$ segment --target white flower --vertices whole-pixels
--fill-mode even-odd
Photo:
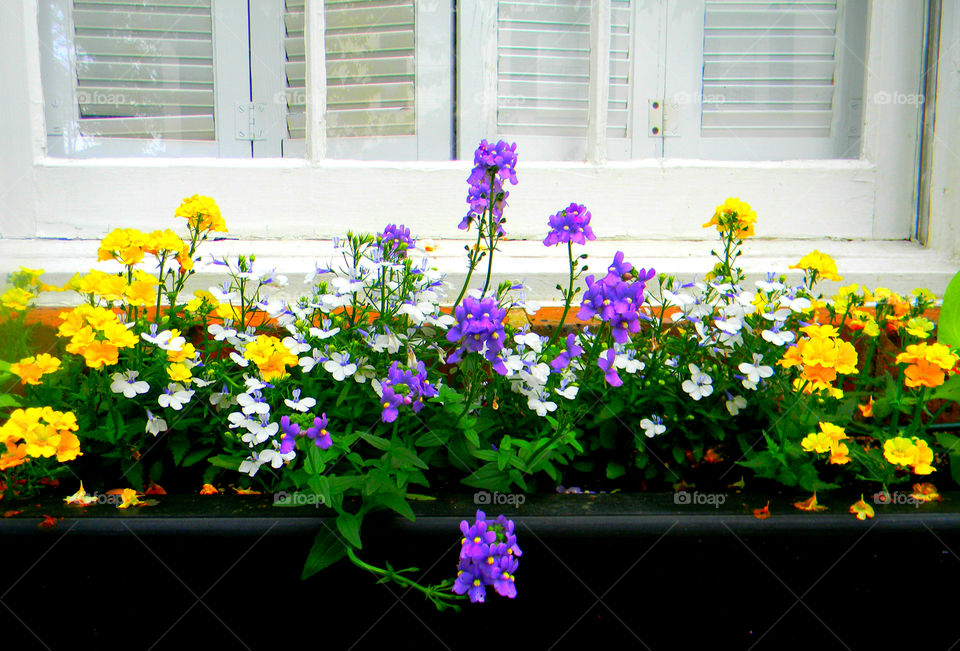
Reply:
[[[617,369],[621,369],[630,374],[634,374],[639,371],[644,370],[645,366],[644,362],[643,362],[634,358],[635,351],[631,350],[624,354],[617,354],[614,361],[614,365]]]
[[[248,367],[249,361],[242,356],[236,352],[231,352],[229,355],[231,360],[239,366],[244,367]]]
[[[769,329],[762,331],[761,335],[763,339],[777,346],[782,346],[793,341],[795,337],[794,333],[788,330],[784,330],[782,331]]]
[[[183,405],[190,401],[191,397],[195,394],[193,390],[189,390],[179,383],[170,383],[163,393],[158,398],[158,403],[163,407],[168,407],[179,411]]]
[[[809,299],[801,297],[792,297],[788,295],[780,296],[779,304],[785,307],[787,307],[794,312],[803,312],[811,306],[811,302]]]
[[[667,428],[662,424],[662,420],[658,415],[654,415],[650,418],[645,418],[640,421],[640,425],[647,437],[652,438],[665,432]]]
[[[336,290],[338,295],[340,295],[357,292],[363,288],[363,284],[362,282],[340,277],[336,277],[330,281],[329,285]]]
[[[686,293],[675,293],[669,290],[663,290],[663,302],[665,306],[670,304],[678,306],[682,308],[696,303],[696,299],[692,296]]]
[[[203,388],[213,383],[213,381],[205,380],[198,378],[192,378],[193,384],[198,387]],[[191,362],[192,366],[188,366],[188,368],[191,368],[197,364],[195,362]]]
[[[242,393],[237,396],[237,402],[241,407],[243,413],[247,415],[254,414],[258,414],[262,415],[269,414],[270,410],[270,405],[264,401],[260,391],[254,391],[252,395],[248,393]]]
[[[247,421],[244,424],[248,432],[241,437],[243,442],[249,445],[260,444],[275,436],[279,431],[279,423],[270,423],[267,415],[261,415],[259,423],[252,420]]]
[[[164,350],[179,352],[186,342],[185,338],[181,336],[174,336],[172,330],[167,330],[156,333],[157,328],[155,324],[151,324],[151,334],[141,333],[141,337],[145,340]]]
[[[208,332],[212,335],[216,341],[222,341],[237,337],[237,331],[231,328],[226,328],[219,324],[211,324],[208,328]]]
[[[245,375],[243,376],[245,385],[247,388],[247,392],[259,391],[270,386],[257,377],[252,377]]]
[[[388,332],[385,334],[379,334],[374,336],[370,343],[370,347],[376,352],[382,352],[386,349],[390,354],[394,354],[400,349],[401,343],[397,337],[392,332]]]
[[[743,326],[743,323],[741,319],[736,317],[732,317],[727,319],[715,319],[715,325],[722,331],[732,335],[738,335]]]
[[[533,332],[529,332],[525,333],[515,333],[514,338],[518,345],[524,345],[532,349],[537,353],[541,353],[543,341],[542,342],[541,336]]]
[[[285,461],[291,460],[295,458],[297,452],[293,451],[285,454],[280,453],[278,449],[266,449],[260,452],[259,459],[260,463],[263,464],[269,463],[273,468],[277,469],[281,467]]]
[[[242,462],[241,463],[238,469],[239,472],[247,474],[252,477],[256,474],[260,467],[261,463],[256,452],[252,452],[250,457]]]
[[[215,298],[218,303],[229,303],[238,296],[237,292],[231,291],[230,282],[226,282],[219,286],[213,286],[209,288],[210,294]]]
[[[209,400],[211,404],[219,409],[221,409],[236,403],[236,399],[230,393],[227,385],[224,383],[222,391],[211,393]]]
[[[145,427],[145,432],[152,434],[155,436],[162,432],[167,431],[168,427],[166,422],[164,419],[157,417],[149,410],[147,412],[148,420]]]
[[[294,389],[293,394],[293,400],[285,399],[284,400],[285,405],[294,410],[299,412],[304,413],[316,405],[316,400],[310,397],[306,397],[300,400],[301,389]]]
[[[755,286],[761,290],[768,293],[785,289],[785,286],[781,283],[775,280],[776,275],[772,273],[767,273],[767,280],[756,281]]]
[[[299,355],[300,353],[309,351],[311,348],[310,344],[306,343],[303,338],[299,336],[297,337],[287,336],[282,340],[282,344],[289,350],[292,355]]]
[[[330,319],[323,319],[321,323],[323,328],[310,327],[309,334],[322,340],[333,336],[340,332],[340,327],[330,329],[332,322]]]
[[[681,386],[684,391],[690,395],[692,399],[698,401],[702,398],[711,395],[713,391],[712,378],[708,375],[701,372],[697,366],[691,363],[689,367],[691,375],[691,379],[684,381]]]
[[[739,411],[747,406],[747,401],[744,397],[737,395],[739,396],[734,396],[726,401],[725,405],[728,411],[732,416],[736,416],[739,412]]]
[[[229,427],[232,429],[242,427],[248,430],[251,425],[257,424],[247,416],[241,412],[231,412],[227,418],[230,424]]]
[[[549,412],[554,412],[557,408],[557,404],[551,401],[547,401],[542,393],[537,393],[528,397],[528,407],[533,410],[536,410],[538,416],[543,417]]]
[[[140,372],[132,370],[128,370],[123,373],[116,373],[112,375],[113,382],[110,388],[115,393],[121,393],[128,398],[134,398],[136,395],[146,393],[150,388],[149,384],[144,381],[135,381]]]
[[[747,379],[755,385],[763,378],[767,378],[772,376],[774,372],[773,367],[762,365],[763,359],[762,355],[755,353],[753,355],[753,363],[743,363],[739,364],[738,369],[745,374]]]
[[[359,384],[364,384],[368,379],[372,379],[376,377],[375,369],[372,365],[364,364],[367,358],[361,358],[358,362],[358,369],[352,376],[355,382]]]
[[[319,363],[326,361],[327,358],[324,356],[323,352],[315,348],[312,352],[312,357],[304,357],[300,358],[298,364],[303,370],[303,372],[308,373]]]
[[[559,395],[569,400],[574,399],[577,395],[580,388],[576,385],[571,384],[565,388],[555,388],[554,391]],[[563,386],[561,383],[561,387]]]
[[[323,368],[331,374],[336,381],[342,381],[347,377],[353,375],[357,369],[357,364],[350,361],[350,356],[348,352],[340,353],[333,352],[330,359],[324,363]]]

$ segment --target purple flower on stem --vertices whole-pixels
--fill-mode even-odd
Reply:
[[[609,285],[614,285],[621,281],[623,276],[633,270],[632,264],[628,262],[624,262],[624,253],[618,250],[612,263],[608,268],[608,275],[602,280]]]
[[[467,200],[469,211],[457,227],[462,230],[467,230],[474,218],[480,219],[486,210],[492,206],[492,216],[499,236],[504,234],[500,221],[508,192],[503,189],[503,181],[517,185],[515,167],[517,162],[516,143],[509,145],[502,140],[491,146],[483,139],[475,152],[474,166],[467,180],[469,186]]]
[[[573,242],[584,246],[587,240],[595,240],[596,238],[589,224],[591,217],[590,212],[582,205],[571,203],[568,207],[551,216],[549,220],[550,231],[542,243],[546,246],[551,246],[561,243]]]
[[[457,363],[464,352],[484,352],[485,357],[493,363],[493,368],[499,374],[506,376],[509,372],[499,355],[504,345],[505,333],[503,323],[507,311],[498,308],[497,299],[491,296],[482,300],[468,295],[453,313],[458,323],[449,329],[446,336],[447,340],[453,343],[460,343],[461,347],[447,359],[452,363]]]
[[[452,590],[457,594],[467,594],[473,603],[481,602],[485,600],[487,586],[493,586],[497,593],[508,598],[516,598],[515,575],[519,563],[517,558],[522,554],[516,544],[516,538],[514,534],[514,523],[501,515],[493,522],[487,521],[483,511],[477,511],[475,522],[471,525],[466,521],[462,521],[460,527],[463,536],[456,580]]]
[[[280,454],[287,454],[293,451],[295,447],[295,438],[300,435],[300,427],[295,423],[291,423],[289,416],[284,415],[281,419],[280,423],[282,434],[280,449]]]
[[[383,232],[378,234],[383,252],[388,259],[396,257],[401,258],[406,257],[406,250],[414,246],[414,240],[411,236],[410,228],[403,225],[390,224],[385,227]]]
[[[633,266],[623,260],[623,252],[618,252],[608,270],[608,274],[598,281],[591,275],[586,278],[587,289],[584,294],[578,316],[582,320],[588,320],[598,316],[603,321],[610,323],[615,342],[623,344],[628,341],[631,334],[639,331],[640,308],[644,298],[645,283],[655,275],[655,270],[638,269],[634,280],[632,274],[627,277],[632,279],[628,281],[622,278],[633,270]]]
[[[584,352],[583,348],[575,343],[576,335],[572,333],[566,337],[566,349],[559,354],[555,359],[550,362],[550,366],[556,371],[560,371],[568,366],[572,360],[578,357]]]
[[[618,387],[622,385],[622,381],[618,374],[614,363],[616,358],[616,354],[615,350],[611,348],[606,351],[598,358],[598,365],[604,372],[604,378],[607,383],[614,387]]]
[[[332,439],[330,434],[326,429],[328,422],[327,416],[324,412],[320,417],[314,417],[313,426],[307,429],[304,433],[306,436],[313,440],[316,446],[321,449],[329,449],[332,445]]]
[[[436,396],[438,392],[436,387],[427,380],[427,374],[424,362],[418,362],[416,372],[399,368],[398,362],[393,362],[388,372],[387,378],[381,382],[382,393],[381,400],[383,411],[381,416],[383,422],[393,422],[398,417],[400,405],[410,405],[415,414],[423,408],[425,398]]]

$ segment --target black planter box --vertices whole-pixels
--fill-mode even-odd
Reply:
[[[672,494],[531,496],[522,506],[502,510],[515,520],[522,551],[515,601],[502,598],[489,588],[487,604],[464,603],[462,612],[438,612],[418,592],[376,583],[373,577],[345,560],[302,583],[299,573],[316,531],[334,523],[328,512],[310,507],[274,507],[269,496],[157,497],[155,506],[121,511],[105,505],[82,510],[46,499],[23,506],[3,503],[2,510],[17,508],[23,513],[0,520],[0,552],[5,564],[0,590],[0,649],[268,649],[287,647],[333,649],[399,648],[436,649],[582,649],[584,645],[658,649],[715,648],[723,649],[846,648],[951,648],[960,638],[954,591],[960,572],[960,493],[936,504],[877,506],[874,520],[858,521],[846,509],[859,495],[824,500],[829,512],[799,513],[785,496],[771,499],[769,519],[759,520],[752,514],[768,497],[731,495],[721,507],[675,504]],[[417,523],[388,515],[368,517],[364,524],[364,549],[357,555],[371,563],[419,567],[427,582],[454,576],[460,542],[459,521],[472,518],[477,508],[470,495],[417,504]],[[42,514],[64,518],[49,528],[38,527]],[[502,511],[487,506],[488,516]]]

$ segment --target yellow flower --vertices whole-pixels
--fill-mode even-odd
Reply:
[[[830,450],[830,454],[829,463],[837,465],[842,465],[850,462],[849,450],[846,444],[841,442],[838,442],[833,445]]]
[[[838,275],[836,262],[828,255],[815,250],[801,258],[798,263],[789,267],[792,269],[802,269],[806,271],[815,271],[816,277],[834,281],[842,281],[842,277]]]
[[[197,354],[194,345],[191,343],[187,343],[183,345],[179,351],[169,350],[167,352],[167,361],[175,363],[181,363],[187,360],[193,360]]]
[[[865,520],[868,518],[873,518],[875,514],[873,507],[866,503],[862,494],[859,501],[850,506],[849,511],[852,514],[856,515],[857,519],[861,520]]]
[[[807,341],[802,351],[802,361],[805,366],[811,366],[818,365],[827,368],[835,368],[838,354],[836,340],[829,338],[817,338]]]
[[[833,339],[839,337],[839,332],[837,328],[829,324],[821,325],[817,324],[801,327],[800,331],[806,335],[811,339]]]
[[[86,346],[81,353],[85,359],[87,366],[91,368],[99,368],[102,366],[111,366],[117,364],[118,360],[118,347],[106,341],[93,341]]]
[[[180,382],[186,384],[190,382],[192,378],[191,370],[181,363],[175,363],[168,366],[166,370],[168,375],[173,382]]]
[[[175,217],[182,217],[187,219],[189,225],[203,231],[228,232],[218,206],[211,197],[196,195],[185,198],[175,212]]]
[[[911,440],[903,437],[895,437],[884,442],[884,456],[888,462],[894,465],[910,465],[915,459],[915,446]]]
[[[905,326],[906,332],[921,339],[925,339],[929,337],[935,326],[933,322],[923,317],[915,317],[908,320]]]
[[[81,456],[80,445],[79,438],[71,432],[67,431],[61,431],[56,455],[58,462],[64,462],[74,460],[77,456]]]
[[[703,225],[704,229],[715,225],[719,232],[734,232],[738,238],[742,239],[756,235],[754,228],[758,216],[749,205],[738,198],[730,197],[723,204],[717,207],[711,220]]]
[[[858,360],[858,355],[854,346],[849,342],[838,340],[838,345],[836,361],[836,372],[847,375],[859,373],[857,366]]]
[[[79,491],[70,496],[64,498],[64,502],[68,504],[72,504],[84,506],[98,502],[96,496],[88,496],[85,491],[81,480]]]
[[[48,354],[44,353],[33,357],[33,356],[22,359],[17,363],[11,365],[11,371],[20,377],[22,384],[31,384],[35,385],[39,384],[42,376],[57,371],[61,363],[59,359]]]
[[[935,471],[931,464],[934,457],[933,452],[929,447],[927,443],[917,437],[913,437],[914,446],[913,453],[913,457],[910,463],[913,467],[913,473],[923,475],[930,474]]]
[[[199,290],[194,293],[194,298],[189,301],[185,306],[186,311],[195,313],[202,310],[206,312],[210,311],[218,307],[218,303],[215,297],[209,291]]]
[[[942,501],[942,497],[938,492],[935,486],[931,483],[917,483],[913,485],[913,493],[911,493],[911,497],[920,502],[937,501]]]
[[[121,276],[113,274],[108,274],[99,270],[91,270],[89,273],[79,278],[77,285],[77,291],[85,294],[98,296],[108,300],[120,300],[123,298],[127,285],[126,279]]]
[[[124,324],[115,319],[107,324],[103,331],[104,336],[106,341],[119,348],[132,348],[136,346],[139,340],[136,334]]]
[[[253,362],[258,366],[263,380],[267,382],[284,377],[286,373],[286,367],[298,364],[298,358],[289,351],[278,338],[267,335],[259,335],[254,342],[249,343],[244,352],[244,357]]]
[[[28,301],[36,296],[33,293],[21,288],[12,287],[0,296],[0,305],[18,311],[24,311],[28,306]]]

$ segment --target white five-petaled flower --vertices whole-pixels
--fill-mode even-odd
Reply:
[[[170,383],[163,393],[158,398],[158,404],[163,407],[168,407],[175,410],[181,410],[183,405],[190,401],[191,398],[194,394],[194,390],[189,390],[179,383]]]
[[[514,339],[519,346],[521,344],[528,347],[537,353],[541,353],[543,341],[542,342],[541,336],[533,332],[529,332],[525,333],[517,333],[514,335]]]
[[[151,324],[151,334],[141,333],[141,337],[145,340],[164,350],[179,352],[183,347],[186,342],[185,338],[181,336],[174,336],[172,330],[167,330],[157,333],[156,324]]]
[[[234,338],[237,336],[237,331],[231,328],[227,328],[219,324],[211,324],[208,328],[208,333],[214,336],[215,341],[222,341]]]
[[[554,391],[559,395],[569,400],[574,399],[577,395],[579,391],[579,387],[572,384],[563,388],[555,388]],[[561,387],[563,386],[561,383]]]
[[[309,351],[311,348],[310,344],[306,343],[302,336],[292,337],[294,336],[287,336],[282,340],[282,344],[289,350],[292,355],[298,355],[301,353]]]
[[[739,411],[747,406],[747,401],[744,397],[737,395],[738,396],[733,396],[724,403],[728,411],[732,416],[736,416],[739,412]]]
[[[802,312],[808,309],[812,304],[809,299],[802,297],[793,297],[788,295],[780,296],[779,302],[781,306],[787,307],[794,312]]]
[[[640,425],[647,437],[652,438],[665,432],[666,430],[666,426],[662,424],[662,419],[656,415],[652,415],[651,418],[645,418],[640,421]]]
[[[242,461],[238,469],[239,472],[247,474],[252,477],[258,472],[261,463],[257,454],[254,450],[249,458]]]
[[[270,413],[270,405],[264,400],[262,395],[258,389],[250,393],[242,393],[237,396],[237,402],[241,407],[243,413],[248,415],[253,414],[265,415]]]
[[[323,352],[318,349],[314,348],[310,357],[303,357],[299,359],[298,365],[302,368],[304,373],[309,373],[316,365],[326,361],[327,359]]]
[[[715,324],[717,328],[729,334],[734,335],[738,334],[743,327],[743,323],[741,319],[736,317],[731,317],[726,319],[715,319]]]
[[[249,360],[245,359],[242,355],[236,352],[231,352],[229,355],[231,360],[239,366],[243,367],[247,367],[249,363]]]
[[[155,436],[162,432],[167,431],[168,427],[165,420],[156,416],[149,410],[147,410],[148,419],[145,428],[145,432],[152,434]]]
[[[212,393],[209,399],[211,404],[219,409],[226,407],[235,403],[236,401],[230,392],[228,387],[225,383],[221,391]]]
[[[295,449],[283,455],[279,450],[279,444],[274,440],[274,447],[262,450],[259,455],[259,463],[264,464],[269,463],[273,468],[278,469],[287,461],[294,459],[296,455]]]
[[[342,381],[347,377],[353,375],[357,369],[357,364],[350,361],[350,356],[348,352],[340,353],[333,352],[328,360],[324,363],[323,368],[330,373],[336,381]]]
[[[134,398],[136,395],[146,393],[150,388],[149,384],[144,381],[136,381],[139,371],[128,370],[123,373],[114,373],[112,376],[113,382],[110,389],[115,393],[121,393],[128,398]]]
[[[681,386],[684,391],[693,399],[697,401],[704,397],[711,395],[713,391],[712,379],[709,375],[702,373],[698,367],[692,363],[688,365],[691,374],[691,378],[683,382]]]
[[[777,346],[782,346],[793,341],[795,337],[794,333],[788,330],[769,329],[762,331],[761,335],[763,339]]]
[[[645,369],[645,363],[639,360],[634,357],[635,351],[630,350],[623,354],[617,354],[614,361],[615,368],[623,370],[629,374],[634,374]]]
[[[547,400],[545,395],[539,392],[528,396],[528,407],[537,412],[538,416],[543,417],[549,412],[555,411],[557,408],[557,404],[551,401]]]
[[[301,390],[299,389],[294,389],[293,394],[293,400],[285,399],[284,400],[285,405],[294,410],[299,412],[304,413],[316,405],[316,400],[310,397],[300,398]]]
[[[322,328],[310,327],[309,334],[314,337],[317,337],[322,340],[333,336],[340,332],[340,328],[331,328],[332,322],[330,319],[323,319],[321,323]]]
[[[744,362],[738,365],[738,369],[745,374],[747,380],[755,386],[762,378],[767,378],[772,376],[774,372],[773,367],[762,365],[763,359],[762,355],[755,353],[752,356],[753,360],[753,364]]]

